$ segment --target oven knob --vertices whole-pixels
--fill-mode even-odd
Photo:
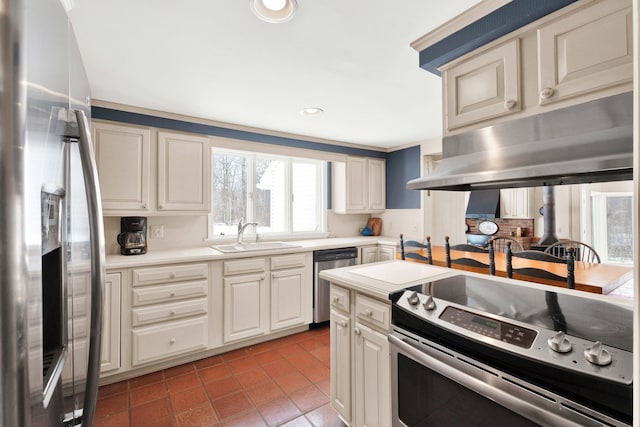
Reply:
[[[431,311],[435,309],[436,307],[435,301],[434,301],[432,296],[430,295],[428,295],[426,300],[423,304],[424,309],[428,311]]]
[[[584,355],[587,361],[595,365],[601,366],[605,366],[611,363],[612,359],[611,355],[602,345],[601,341],[597,341],[591,346],[584,350]]]
[[[412,291],[407,298],[408,303],[411,305],[416,305],[419,303],[419,299],[418,294],[416,291]]]
[[[564,332],[558,331],[553,337],[548,340],[548,344],[549,348],[555,352],[562,353],[566,353],[572,351],[572,345],[570,341],[566,337]]]

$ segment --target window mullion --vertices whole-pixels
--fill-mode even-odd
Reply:
[[[289,158],[285,162],[285,175],[284,179],[285,187],[284,192],[289,196],[285,198],[285,207],[284,205],[285,216],[284,220],[285,224],[285,228],[286,232],[291,233],[293,230],[292,215],[293,217],[293,206],[292,167],[292,162]]]

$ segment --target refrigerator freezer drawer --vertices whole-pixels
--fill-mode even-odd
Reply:
[[[182,318],[205,314],[207,313],[207,298],[201,298],[196,300],[192,300],[157,306],[138,308],[132,309],[132,327],[142,326],[153,323],[175,320]]]
[[[167,302],[171,302],[181,300],[199,297],[208,295],[208,289],[209,285],[207,280],[203,280],[194,282],[155,286],[136,289],[133,289],[133,295],[132,306],[137,306]]]
[[[175,322],[133,330],[133,344],[132,365],[136,366],[151,362],[157,361],[174,357],[181,354],[206,349],[208,332],[207,326],[208,320],[207,315],[199,318]]]
[[[208,278],[208,264],[188,264],[186,265],[175,265],[167,267],[136,269],[133,272],[133,287],[179,281],[184,281],[202,279]]]

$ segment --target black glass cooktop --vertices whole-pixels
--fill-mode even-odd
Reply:
[[[409,288],[420,293],[462,305],[474,309],[537,326],[557,331],[561,330],[571,335],[591,341],[600,341],[607,345],[631,352],[633,351],[633,310],[631,306],[622,305],[613,301],[607,301],[605,297],[594,299],[585,297],[583,291],[574,291],[570,294],[560,293],[481,278],[463,275],[458,275]]]

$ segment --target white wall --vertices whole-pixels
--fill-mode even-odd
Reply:
[[[423,241],[425,238],[424,226],[422,218],[422,209],[389,209],[379,215],[382,220],[382,228],[381,235],[389,237],[397,237],[399,241],[399,235],[403,234],[405,240],[412,240]]]

